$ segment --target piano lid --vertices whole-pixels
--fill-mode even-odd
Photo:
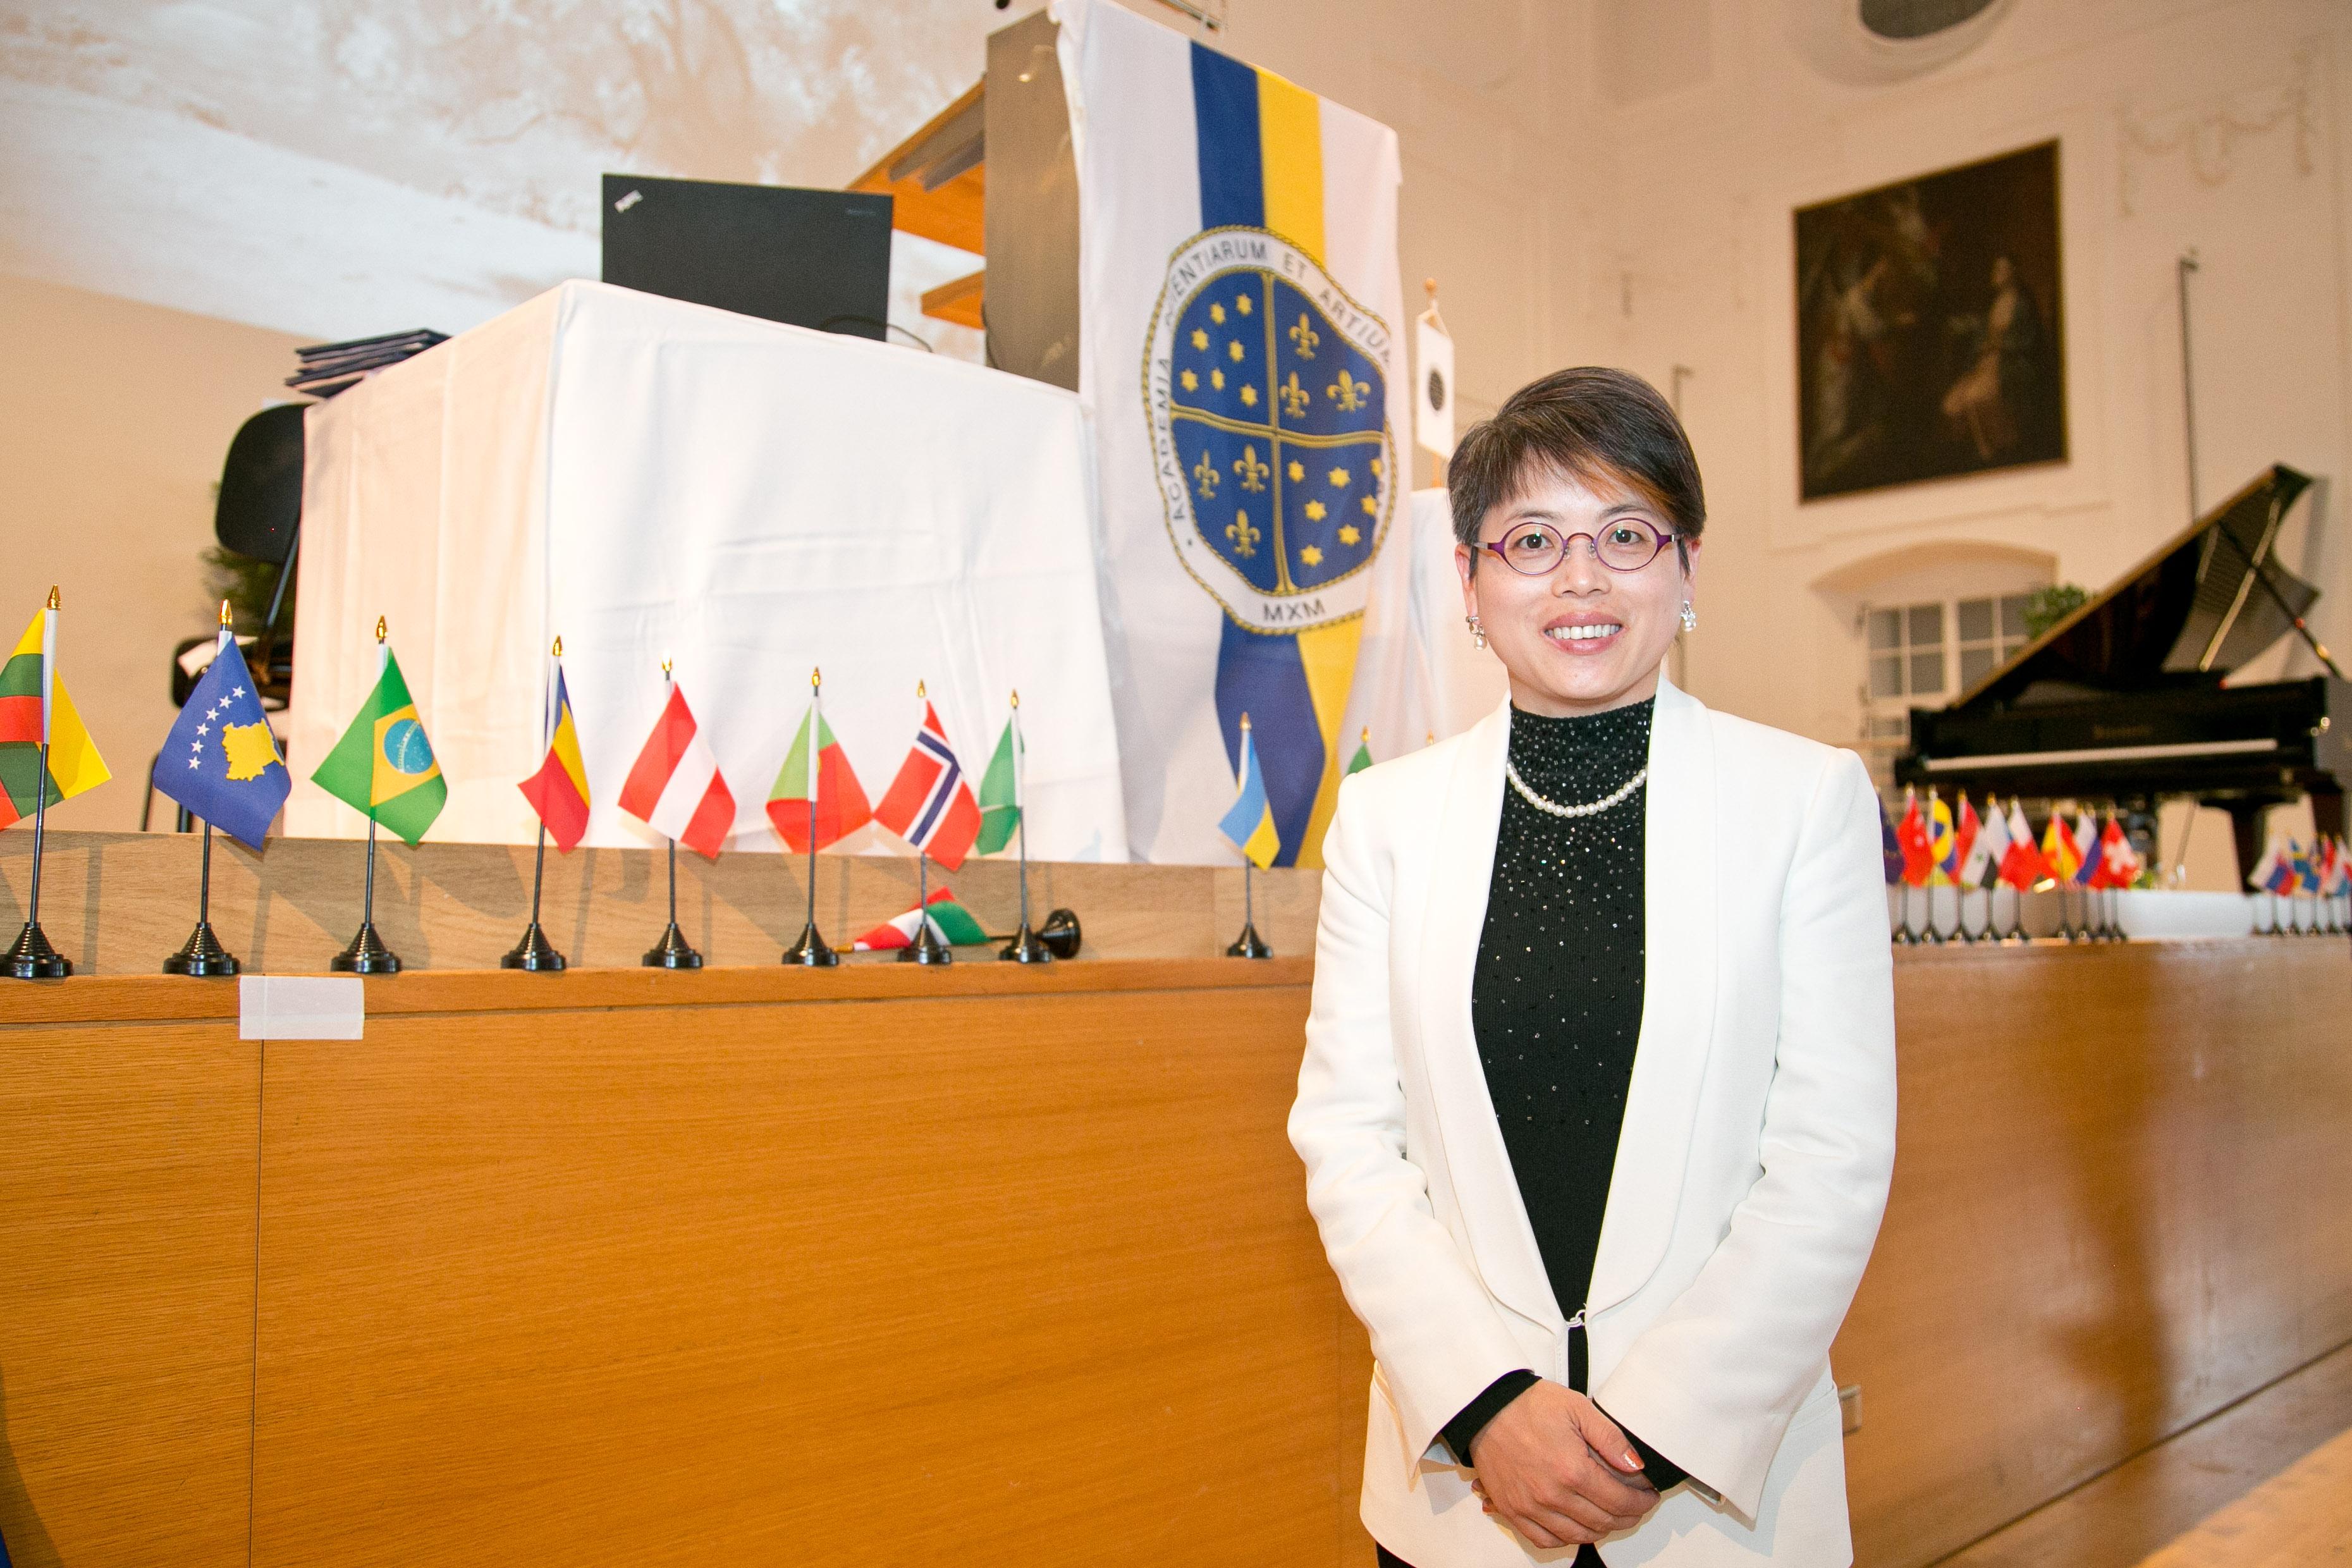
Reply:
[[[2273,559],[2282,521],[2312,480],[2284,465],[2274,465],[1952,700],[1948,709],[2080,700],[2091,696],[2189,685],[2210,685],[2252,659],[2293,628],[2290,614],[2255,576],[2256,563],[2297,616],[2305,612],[2319,592]]]

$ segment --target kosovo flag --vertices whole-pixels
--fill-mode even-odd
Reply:
[[[290,790],[290,779],[238,646],[232,637],[216,654],[165,739],[155,772],[155,788],[197,816],[252,847],[258,848]]]

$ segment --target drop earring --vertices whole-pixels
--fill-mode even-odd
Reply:
[[[1487,647],[1486,635],[1478,618],[1475,615],[1465,616],[1465,624],[1469,630],[1475,647],[1482,650]]]
[[[1680,611],[1680,623],[1682,631],[1687,634],[1695,632],[1698,623],[1695,609],[1691,601],[1686,597]]]

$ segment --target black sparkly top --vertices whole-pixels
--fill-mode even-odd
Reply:
[[[1559,1309],[1571,1318],[1585,1303],[1619,1142],[1643,1005],[1645,784],[1595,816],[1564,819],[1538,809],[1507,782],[1472,995],[1474,1029],[1498,1121]],[[1559,805],[1585,805],[1611,795],[1646,766],[1654,702],[1647,701],[1588,716],[1545,719],[1513,708],[1509,742],[1510,763],[1531,791]]]

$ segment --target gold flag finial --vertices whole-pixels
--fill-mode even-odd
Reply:
[[[1011,707],[1016,710],[1021,704],[1018,692],[1016,688],[1011,694]]]
[[[376,624],[374,635],[377,641],[381,644],[387,640],[387,625],[386,618],[381,614]]]
[[[1248,713],[1245,711],[1241,714],[1239,728],[1245,732],[1251,730],[1251,722]]]
[[[232,613],[230,601],[225,597],[221,602],[218,616],[218,625],[226,629],[232,625]]]
[[[821,667],[812,667],[812,684],[813,691],[821,689]]]
[[[918,694],[919,700],[927,700],[927,694],[926,683],[919,679],[918,689]]]
[[[1438,286],[1436,278],[1433,276],[1424,278],[1424,289],[1432,304],[1434,304]]]
[[[1360,738],[1362,744],[1369,745],[1369,726],[1365,726],[1362,730]]]
[[[666,658],[662,662],[662,669],[666,681],[672,680],[673,661]]]
[[[1432,745],[1434,742],[1433,731],[1425,731],[1424,746]]]
[[[48,610],[56,611],[61,608],[60,594],[58,586],[52,585],[47,596],[46,606]]]
[[[562,643],[559,634],[553,640],[551,650],[552,657],[559,658],[562,656]]]

